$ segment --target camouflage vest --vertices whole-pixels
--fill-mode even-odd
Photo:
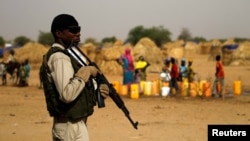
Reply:
[[[56,52],[61,52],[69,56],[69,55],[66,51],[61,49],[57,47],[51,47],[48,52],[48,53],[43,56],[43,62],[40,68],[40,70],[39,74],[43,85],[45,97],[46,101],[47,109],[49,112],[50,116],[60,116],[65,117],[71,120],[75,120],[84,118],[90,116],[94,111],[94,107],[96,104],[96,100],[94,86],[92,81],[88,81],[85,85],[85,87],[81,93],[79,95],[74,101],[70,103],[66,103],[62,102],[59,98],[59,94],[54,83],[53,82],[52,78],[49,78],[50,71],[48,66],[47,63],[51,55]],[[70,56],[71,61],[75,74],[81,66],[74,58]]]

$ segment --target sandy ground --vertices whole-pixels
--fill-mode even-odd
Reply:
[[[134,129],[121,110],[116,107],[111,98],[106,99],[106,107],[99,109],[96,107],[94,114],[88,120],[88,127],[90,139],[92,141],[164,141],[168,140],[173,141],[202,141],[207,140],[207,126],[210,124],[250,124],[250,95],[249,91],[250,79],[249,73],[250,67],[244,66],[244,67],[225,66],[226,76],[226,83],[227,95],[225,99],[218,98],[188,97],[168,97],[164,98],[160,96],[142,96],[138,99],[131,99],[127,96],[121,96],[130,113],[132,119],[139,122],[138,130]],[[51,140],[51,131],[52,119],[47,113],[43,92],[43,90],[38,88],[39,84],[38,77],[38,69],[31,70],[30,87],[16,87],[9,84],[6,86],[0,86],[0,141],[47,141]],[[201,55],[194,56],[194,68],[202,80],[210,77],[214,78],[214,62],[207,62],[207,56]],[[242,80],[242,94],[238,96],[233,96],[233,81],[239,78]],[[122,77],[106,75],[110,82],[115,81],[121,81]],[[148,80],[155,80],[159,78],[159,74],[148,74]]]

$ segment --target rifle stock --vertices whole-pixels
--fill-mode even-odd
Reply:
[[[121,109],[132,125],[135,129],[139,129],[137,127],[138,125],[138,121],[134,122],[130,116],[130,114],[123,101],[119,95],[116,91],[112,84],[110,83],[109,82],[103,74],[99,73],[98,73],[95,79],[96,79],[98,85],[100,84],[104,84],[108,85],[109,89],[109,95],[116,105]],[[73,57],[86,66],[88,65],[93,66],[100,70],[98,66],[87,57],[78,47],[74,47],[88,62],[89,63],[85,63],[81,58],[78,53],[75,53],[75,49],[74,51],[72,46],[70,49],[69,47],[69,52],[73,52]],[[98,108],[106,107],[105,106],[104,98],[101,96],[100,91],[97,91],[97,100]]]

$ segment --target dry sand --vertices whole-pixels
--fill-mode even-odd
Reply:
[[[106,99],[106,107],[101,109],[96,108],[94,114],[88,120],[88,127],[90,139],[92,141],[164,141],[168,140],[173,141],[203,141],[207,140],[207,128],[208,124],[250,124],[250,97],[249,93],[250,83],[249,75],[250,67],[244,66],[239,67],[225,66],[226,76],[227,96],[224,100],[220,98],[182,97],[169,97],[165,98],[158,96],[142,96],[137,100],[122,96],[126,106],[130,112],[132,119],[139,122],[138,130],[135,130],[126,118],[120,109],[119,110],[110,98]],[[15,87],[10,84],[7,86],[0,86],[0,141],[46,141],[51,140],[51,131],[52,119],[46,110],[43,90],[38,88],[39,84],[38,77],[38,70],[31,70],[30,87]],[[194,61],[194,69],[200,75],[201,79],[205,79],[210,75],[213,79],[214,69],[214,62],[207,62],[208,55],[197,55],[192,57]],[[241,96],[233,96],[233,81],[241,77],[243,89]],[[107,76],[110,82],[115,80],[122,81],[122,76]],[[158,79],[159,74],[149,74],[148,79],[153,80]]]

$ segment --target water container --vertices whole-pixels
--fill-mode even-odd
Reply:
[[[189,95],[192,97],[196,97],[198,93],[197,90],[197,86],[198,82],[191,82],[193,83],[189,83]]]
[[[146,81],[144,85],[144,95],[149,96],[152,94],[152,82],[150,81]]]
[[[239,80],[235,80],[237,81],[234,81],[233,89],[234,91],[234,95],[241,95],[241,81]]]
[[[121,85],[119,81],[113,81],[112,84],[117,93],[121,92],[120,91],[120,85]]]
[[[138,99],[139,97],[139,84],[131,84],[130,87],[130,98],[133,99]]]
[[[181,85],[181,95],[183,96],[187,96],[188,94],[189,84],[187,80],[188,79],[184,79]]]
[[[204,82],[203,85],[202,89],[203,87],[203,93],[204,97],[208,97],[206,98],[211,97],[212,93],[211,83],[209,82]]]
[[[153,81],[152,82],[152,95],[158,96],[160,92],[159,81],[157,80]]]
[[[197,87],[197,91],[199,96],[203,96],[204,95],[203,90],[203,84],[207,82],[206,80],[201,80],[198,85]]]
[[[140,81],[140,93],[143,93],[144,91],[144,89],[145,81]]]
[[[168,95],[170,91],[170,87],[166,86],[162,87],[161,88],[161,95],[164,97],[168,96]]]
[[[126,85],[121,85],[119,94],[123,96],[126,96],[128,93],[128,86]]]

